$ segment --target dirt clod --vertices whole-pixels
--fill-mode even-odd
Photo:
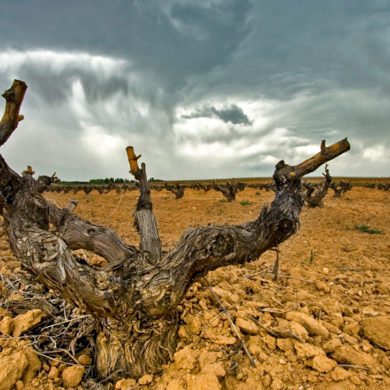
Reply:
[[[390,317],[381,316],[377,317],[368,318],[362,321],[362,326],[364,333],[365,337],[383,349],[390,350]]]
[[[78,386],[81,381],[84,374],[85,368],[84,366],[80,365],[76,365],[65,368],[64,370],[63,370],[61,375],[63,382],[64,387],[74,387]]]
[[[324,325],[323,325],[317,320],[304,313],[300,312],[289,312],[285,315],[287,320],[294,321],[300,324],[308,331],[310,335],[318,335],[326,338],[329,336],[329,332]]]
[[[258,333],[258,329],[256,325],[251,321],[243,318],[237,318],[235,323],[238,328],[244,333],[248,334],[255,335]]]
[[[328,372],[335,368],[337,364],[337,362],[329,358],[324,355],[318,355],[313,358],[312,366],[313,368],[314,369],[320,372]]]
[[[13,319],[14,328],[13,329],[13,337],[19,337],[20,335],[39,323],[44,316],[44,314],[41,310],[37,309],[35,309],[27,312],[23,314],[21,314],[17,316]]]

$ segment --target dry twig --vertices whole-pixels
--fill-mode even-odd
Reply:
[[[204,276],[203,280],[204,279],[210,291],[217,302],[226,315],[228,319],[229,322],[241,343],[244,350],[250,361],[252,367],[256,367],[254,360],[246,346],[245,342],[242,338],[229,313],[218,296],[213,290],[206,278]]]

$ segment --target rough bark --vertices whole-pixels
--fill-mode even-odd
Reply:
[[[341,197],[342,194],[352,189],[352,184],[349,182],[344,181],[340,181],[339,183],[332,182],[330,186],[334,192],[334,197],[337,198]]]
[[[150,261],[155,264],[159,262],[161,255],[161,250],[162,246],[158,231],[157,222],[152,209],[153,209],[150,197],[150,187],[147,178],[146,171],[146,167],[143,162],[140,169],[137,161],[142,155],[136,156],[133,147],[129,146],[126,149],[130,166],[130,172],[138,180],[139,184],[140,194],[134,215],[135,219],[134,224],[141,237],[140,250],[144,253],[148,253]]]
[[[179,200],[180,199],[184,196],[185,186],[177,183],[175,185],[171,185],[167,183],[165,183],[165,188],[166,190],[171,192],[175,195],[175,199]]]
[[[328,167],[325,165],[325,173],[323,173],[324,181],[317,187],[312,183],[307,183],[303,185],[306,191],[303,195],[304,200],[310,208],[314,208],[319,207],[323,207],[323,200],[327,193],[330,186],[332,182],[332,178],[329,173]]]
[[[235,200],[237,192],[242,191],[243,191],[245,187],[245,183],[237,182],[227,182],[227,183],[219,185],[218,186],[215,182],[212,187],[212,188],[222,193],[228,202],[231,202]]]
[[[322,164],[349,150],[349,142],[345,139],[327,148],[323,145],[321,152],[300,164],[292,167],[281,161],[276,165],[274,179],[276,192],[275,198],[269,207],[264,206],[256,220],[240,225],[205,226],[187,229],[173,249],[167,253],[161,253],[161,243],[152,209],[145,165],[139,169],[133,148],[127,148],[131,171],[139,182],[140,195],[135,216],[141,239],[139,249],[126,244],[110,229],[85,221],[73,214],[75,204],[71,203],[67,208],[60,209],[46,200],[42,195],[43,190],[51,183],[51,179],[35,180],[31,173],[21,176],[14,172],[0,155],[0,190],[1,212],[4,218],[12,249],[23,264],[41,283],[57,292],[60,296],[100,320],[100,332],[96,340],[96,372],[102,378],[112,375],[138,377],[145,373],[159,372],[162,365],[170,359],[175,351],[178,322],[178,306],[183,299],[187,290],[196,279],[210,270],[227,265],[254,261],[265,251],[275,247],[295,233],[299,225],[299,216],[303,203],[301,195],[301,177],[315,170]],[[109,264],[106,268],[98,269],[79,260],[71,251],[80,248],[87,249],[105,258]],[[18,115],[22,97],[13,113]],[[11,121],[10,134],[17,121]],[[50,223],[56,227],[50,230]]]

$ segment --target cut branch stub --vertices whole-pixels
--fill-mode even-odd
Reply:
[[[130,173],[135,176],[137,172],[139,169],[137,160],[142,156],[140,155],[136,155],[132,146],[128,146],[126,149],[126,151],[128,156],[128,160],[130,165]]]
[[[5,111],[0,124],[0,146],[4,144],[8,139],[12,133],[17,127],[20,121],[24,119],[23,115],[19,115],[20,108],[26,91],[28,86],[22,81],[15,79],[10,89],[6,90],[2,95],[6,101]]]
[[[138,165],[138,160],[142,155],[136,155],[132,146],[128,146],[126,149],[130,166],[130,173],[138,180],[139,184],[140,195],[137,204],[136,210],[134,214],[134,224],[138,231],[141,239],[140,246],[140,250],[147,253],[147,257],[152,264],[157,264],[161,257],[162,246],[158,231],[157,222],[152,210],[152,204],[150,196],[150,187],[147,179],[145,163],[141,163],[141,170]]]
[[[292,168],[291,176],[303,177],[303,176],[316,170],[318,167],[344,153],[350,149],[350,145],[346,137],[345,139],[335,143],[328,147],[325,146],[325,141],[322,141],[321,146],[321,151],[312,157],[299,164]]]

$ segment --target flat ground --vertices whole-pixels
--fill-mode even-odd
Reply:
[[[233,266],[210,272],[206,277],[215,294],[219,296],[239,330],[257,366],[252,366],[225,314],[213,296],[205,280],[200,280],[188,293],[188,297],[182,306],[182,325],[179,331],[180,340],[174,361],[165,368],[161,377],[144,378],[144,388],[153,389],[321,389],[390,389],[390,192],[360,187],[355,187],[336,200],[331,190],[325,199],[323,208],[310,209],[305,206],[301,215],[301,227],[298,233],[279,247],[280,276],[275,282],[270,272],[277,253],[269,251],[258,260],[245,266]],[[173,194],[164,190],[151,192],[164,249],[171,249],[186,227],[209,224],[238,224],[256,218],[263,204],[271,202],[274,193],[247,188],[238,194],[235,202],[227,203],[221,194],[212,190],[208,192],[186,189],[184,198],[175,201]],[[80,200],[76,212],[82,217],[95,223],[110,226],[129,244],[138,245],[138,236],[134,228],[132,215],[136,202],[137,192],[99,194],[94,190],[86,196],[82,191],[76,194],[46,193],[47,198],[63,208],[72,197]],[[5,235],[1,235],[0,270],[2,274],[2,311],[0,315],[13,317],[17,314],[7,302],[24,298],[8,286],[13,276],[23,271],[9,249]],[[33,377],[19,376],[18,388],[60,389],[63,385],[61,371],[67,366],[40,356],[42,366]],[[0,359],[11,356],[19,348],[26,349],[26,341],[19,343],[4,336],[0,343]],[[137,387],[133,380],[116,384],[118,389]],[[102,260],[85,252],[81,255],[98,265]],[[53,366],[58,366],[58,372],[48,376]],[[363,231],[362,225],[375,230],[370,233]],[[90,388],[84,379],[79,388]],[[39,332],[39,323],[35,328],[35,333]]]

